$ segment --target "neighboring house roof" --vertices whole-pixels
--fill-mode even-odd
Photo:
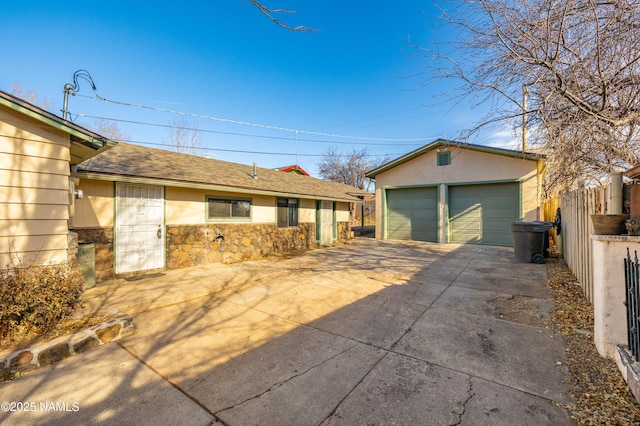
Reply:
[[[69,134],[71,142],[70,150],[71,152],[71,164],[74,165],[86,160],[100,152],[104,151],[118,144],[94,132],[75,124],[15,96],[0,90],[0,106],[4,106],[14,111],[30,117],[44,124]]]
[[[539,154],[492,147],[439,139],[433,142],[395,159],[388,162],[374,169],[367,172],[366,176],[370,178],[375,178],[375,176],[411,160],[420,156],[428,152],[442,147],[449,148],[455,148],[468,149],[488,153],[530,160],[544,160],[546,156]]]
[[[254,166],[240,164],[169,151],[151,148],[121,142],[116,146],[79,165],[75,176],[92,179],[195,188],[232,192],[332,200],[337,201],[359,201],[354,196],[363,195],[364,191],[344,184],[327,181],[294,173],[283,173],[274,169],[256,168],[257,176],[254,180]]]
[[[298,165],[294,163],[294,165],[282,167],[279,167],[275,169],[281,172],[291,172],[306,175],[304,176],[309,176],[309,173],[308,173]]]

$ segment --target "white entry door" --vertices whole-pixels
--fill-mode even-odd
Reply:
[[[321,244],[326,245],[330,245],[333,241],[334,215],[334,203],[331,201],[321,201],[321,236],[320,240]]]
[[[155,269],[164,267],[164,253],[165,243],[163,226],[164,222],[164,208],[163,187],[122,184],[117,184],[116,189],[116,233],[115,237],[116,245],[115,256],[116,262],[116,273],[123,273]]]

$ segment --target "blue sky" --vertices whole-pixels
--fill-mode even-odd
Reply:
[[[297,163],[316,176],[316,164],[331,145],[343,153],[366,147],[372,155],[400,156],[438,137],[455,138],[458,132],[473,125],[481,113],[465,104],[443,103],[452,87],[441,83],[422,86],[425,76],[419,76],[428,60],[409,46],[409,41],[431,48],[456,36],[437,29],[439,13],[429,1],[406,0],[382,7],[374,1],[320,1],[264,0],[266,7],[293,9],[298,13],[278,16],[292,25],[303,25],[320,31],[309,33],[295,33],[278,28],[246,0],[186,1],[175,3],[138,1],[82,2],[6,1],[1,5],[4,66],[0,67],[0,89],[10,92],[14,83],[51,101],[50,110],[61,115],[64,85],[71,82],[74,72],[83,68],[91,74],[100,96],[113,101],[184,112],[213,119],[189,117],[201,131],[201,140],[206,153],[216,159],[273,167]],[[78,95],[69,99],[70,118],[82,125],[91,125],[95,117],[114,120],[131,141],[152,146],[169,142],[167,126],[177,116],[172,113],[96,100],[87,81],[81,80]],[[517,138],[508,131],[482,133],[474,142],[515,149]]]

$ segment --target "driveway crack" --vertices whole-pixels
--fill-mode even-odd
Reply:
[[[258,399],[270,392],[301,376],[303,376],[313,370],[321,366],[326,363],[331,361],[348,352],[357,346],[360,343],[355,343],[344,350],[328,358],[323,360],[319,363],[311,366],[305,370],[301,372],[297,373],[286,379],[276,383],[272,385],[268,388],[262,392],[256,395],[250,397],[241,402],[235,404],[231,406],[218,410],[215,414],[217,415],[225,411],[230,410],[243,405],[248,402],[253,400]]]
[[[462,402],[462,411],[458,414],[458,418],[456,422],[450,424],[452,425],[449,426],[455,426],[460,425],[466,413],[467,405],[471,399],[475,396],[473,389],[472,376],[467,377],[467,382],[469,386],[468,391],[468,396],[466,400]]]

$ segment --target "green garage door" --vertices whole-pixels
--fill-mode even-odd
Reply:
[[[434,242],[438,241],[437,187],[427,187],[425,188],[414,188],[392,189],[386,191],[387,211],[387,235],[388,239],[414,240]]]
[[[454,186],[449,187],[449,219],[450,241],[454,243],[470,243],[491,245],[512,246],[513,244],[510,223],[519,220],[519,183],[501,183],[499,184],[489,184]]]

